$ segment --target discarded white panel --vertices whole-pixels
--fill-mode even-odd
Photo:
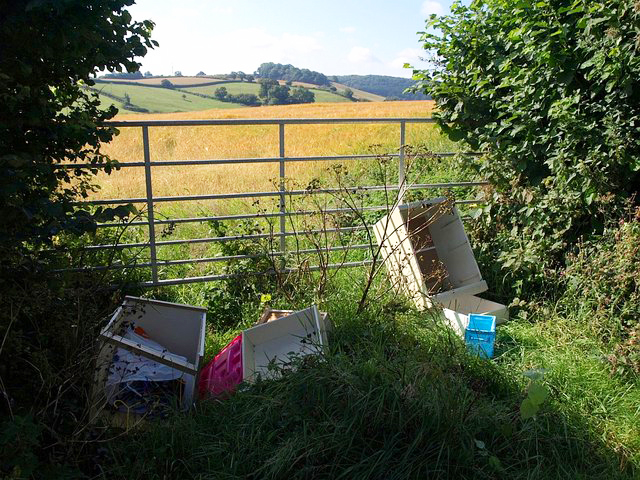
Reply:
[[[293,310],[281,310],[273,309],[266,307],[256,324],[257,325],[267,323],[274,320],[288,316],[296,312]],[[330,329],[330,326],[327,312],[319,312],[321,318],[320,319],[321,323],[324,324],[327,329]]]
[[[419,309],[428,308],[435,304],[444,303],[459,295],[473,295],[487,290],[487,286],[481,275],[460,217],[456,208],[442,197],[398,206],[374,225],[374,231],[378,243],[381,247],[381,254],[394,285],[410,297]]]
[[[120,307],[116,310],[108,324],[100,333],[100,337],[103,342],[97,368],[95,402],[94,407],[99,407],[98,403],[104,405],[109,402],[115,391],[113,385],[107,386],[113,380],[108,378],[114,358],[114,354],[119,348],[179,371],[184,384],[182,391],[181,406],[186,410],[193,404],[197,375],[204,352],[206,321],[206,308],[127,296]],[[147,346],[124,336],[133,326],[142,328],[152,341],[163,346],[163,350]]]
[[[245,381],[252,382],[259,376],[264,378],[273,377],[274,372],[268,367],[272,364],[279,366],[287,364],[291,355],[307,355],[320,353],[327,345],[327,331],[329,327],[326,315],[322,316],[315,305],[304,310],[289,313],[285,316],[269,320],[246,330],[242,332],[242,347],[243,377]]]
[[[496,317],[496,324],[503,323],[508,320],[509,316],[508,308],[504,305],[471,295],[462,295],[451,299],[443,305],[443,315],[449,325],[460,335],[464,337],[465,331],[469,323],[469,315],[474,314],[491,315]]]

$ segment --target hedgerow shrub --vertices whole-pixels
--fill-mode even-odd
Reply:
[[[586,319],[586,328],[590,328],[594,337],[602,339],[612,347],[608,359],[614,372],[640,375],[640,209],[637,209],[605,231],[604,235],[589,244],[583,245],[579,252],[569,258],[568,267],[564,273],[566,290],[559,303],[565,315]]]
[[[425,92],[432,95],[438,106],[436,116],[441,127],[449,136],[485,153],[480,159],[469,159],[469,164],[492,184],[487,193],[488,204],[479,218],[478,248],[514,274],[513,278],[540,286],[543,278],[563,265],[565,255],[581,237],[602,232],[606,219],[620,214],[619,206],[640,189],[640,3],[635,0],[552,0],[530,1],[486,0],[472,2],[470,6],[455,2],[450,16],[431,17],[422,36],[423,46],[433,56],[434,68],[414,73]]]

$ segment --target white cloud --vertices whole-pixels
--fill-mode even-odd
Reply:
[[[392,68],[403,68],[404,63],[408,63],[415,67],[419,66],[420,63],[423,63],[420,58],[424,57],[425,53],[424,49],[414,48],[407,48],[397,53],[395,57],[392,61],[388,63],[388,66]]]
[[[211,8],[210,13],[215,14],[230,14],[234,13],[234,11],[233,7],[229,6],[225,7],[226,6],[215,6]]]
[[[357,46],[353,46],[347,57],[350,62],[355,63],[377,63],[381,61],[373,54],[369,48]]]
[[[423,15],[428,16],[432,14],[440,15],[444,14],[444,7],[438,1],[430,0],[425,0],[422,5],[421,12]]]
[[[317,59],[325,52],[321,31],[304,35],[281,32],[271,32],[261,27],[239,29],[228,32],[211,33],[198,30],[191,32],[185,27],[180,36],[169,36],[169,29],[163,24],[154,35],[160,42],[162,48],[151,51],[144,59],[143,70],[149,70],[155,74],[163,73],[168,75],[172,70],[181,70],[186,76],[202,70],[209,74],[227,73],[233,71],[243,71],[250,74],[263,62],[290,63],[298,67],[322,71]],[[193,44],[227,46],[230,48],[214,48],[207,55],[203,55],[202,50],[191,48]],[[175,35],[175,30],[170,32]]]
[[[339,29],[341,32],[351,34],[356,32],[356,27],[350,26],[346,26],[348,27],[343,27]]]

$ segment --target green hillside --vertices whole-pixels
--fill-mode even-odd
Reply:
[[[204,110],[217,108],[228,109],[244,107],[239,104],[222,102],[214,99],[203,98],[176,90],[135,85],[111,84],[102,83],[95,85],[95,90],[123,98],[125,94],[129,95],[131,104],[147,109],[150,113],[160,113]],[[100,95],[101,102],[105,105],[114,104],[123,111],[127,111],[122,103],[106,96]]]
[[[225,87],[230,95],[246,94],[253,94],[258,95],[260,91],[260,84],[256,83],[242,82],[225,82],[219,84],[197,87],[191,87],[180,89],[185,91],[209,95],[213,96],[218,88]],[[311,88],[310,90],[315,94],[315,103],[346,102],[352,101],[338,94],[318,89]]]
[[[389,98],[390,97],[408,100],[423,100],[431,98],[423,94],[412,94],[404,93],[404,90],[414,85],[415,81],[407,78],[378,75],[338,75],[330,77],[335,81],[352,88],[356,88],[364,91],[369,92]]]

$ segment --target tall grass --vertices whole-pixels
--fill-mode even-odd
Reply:
[[[358,274],[343,273],[321,301],[321,308],[328,311],[334,325],[327,356],[298,362],[297,371],[285,373],[282,379],[242,387],[233,397],[202,401],[191,415],[178,415],[163,423],[152,424],[144,431],[132,432],[109,445],[110,451],[103,468],[107,476],[134,478],[314,478],[383,479],[429,478],[598,479],[634,478],[637,453],[632,453],[638,434],[628,434],[634,423],[632,411],[636,396],[626,394],[591,361],[570,363],[581,355],[581,348],[567,347],[568,356],[557,356],[554,348],[540,348],[542,344],[552,345],[555,332],[540,328],[536,333],[538,349],[534,357],[527,341],[518,349],[513,349],[514,332],[526,333],[528,322],[518,318],[500,332],[497,360],[486,361],[467,355],[460,339],[440,326],[434,314],[414,312],[392,296],[383,297],[360,315],[355,312],[355,302],[360,286]],[[521,420],[518,407],[525,395],[524,370],[543,366],[550,369],[545,381],[553,393],[535,419]],[[260,308],[248,309],[234,328],[217,330],[215,319],[210,319],[215,337],[230,337],[256,320]],[[613,430],[628,436],[604,436],[598,416],[614,416],[619,421]],[[600,413],[586,415],[581,405],[597,405]],[[308,298],[286,304],[289,308],[303,307]],[[184,289],[185,301],[200,293]],[[274,292],[274,303],[284,305],[286,300]],[[617,406],[606,401],[617,397]]]
[[[150,129],[151,158],[155,161],[174,160],[250,158],[257,157],[275,157],[279,155],[277,126],[215,126],[211,127],[156,127]],[[154,167],[153,176],[154,195],[194,194],[274,190],[272,179],[278,176],[278,164],[241,164],[220,166]],[[286,127],[285,152],[290,156],[367,154],[376,151],[395,153],[400,148],[399,126],[395,125],[298,125]],[[429,117],[432,110],[432,101],[407,102],[316,104],[236,109],[232,111],[211,110],[199,112],[159,115],[145,115],[144,118],[157,119],[307,118],[381,117]],[[145,196],[144,170],[140,168],[127,168],[109,175],[100,176],[98,180],[101,188],[94,198],[128,198]],[[143,157],[141,132],[139,128],[120,128],[121,134],[103,149],[105,153],[121,162],[140,161]],[[454,144],[445,139],[434,125],[408,125],[406,143],[413,145],[422,144],[435,151],[449,151],[456,148]],[[297,182],[304,183],[319,175],[326,167],[326,163],[303,163],[287,164],[286,175]],[[140,120],[140,116],[120,115],[119,120]]]

